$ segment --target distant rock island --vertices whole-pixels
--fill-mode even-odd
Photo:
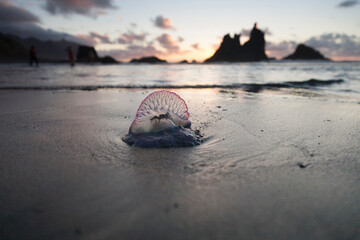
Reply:
[[[219,49],[215,52],[213,56],[209,58],[204,61],[205,63],[220,62],[247,62],[254,61],[269,60],[265,52],[265,41],[264,34],[261,30],[257,29],[257,24],[255,23],[250,35],[250,39],[243,45],[240,44],[240,35],[235,34],[234,38],[231,38],[229,34],[225,35]]]
[[[190,63],[186,60],[183,60],[177,63],[181,64],[188,64]]]
[[[329,60],[329,59],[324,57],[320,52],[310,47],[303,44],[299,44],[301,45],[298,45],[294,53],[282,59],[287,60]]]
[[[193,60],[190,62],[186,60],[183,60],[177,63],[182,64],[194,64],[199,63],[195,60]]]
[[[133,59],[129,62],[132,63],[167,63],[167,61],[160,59],[155,56],[151,56],[149,57],[145,57],[138,59]]]

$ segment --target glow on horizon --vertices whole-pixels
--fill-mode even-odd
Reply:
[[[185,59],[189,61],[203,61],[214,53],[214,47],[219,45],[224,35],[249,31],[256,21],[262,30],[268,29],[265,35],[266,43],[266,50],[270,57],[282,58],[294,51],[295,47],[294,43],[305,43],[310,40],[318,46],[331,48],[324,55],[334,60],[360,60],[360,28],[360,2],[349,8],[341,8],[337,6],[344,0],[314,1],[308,0],[300,1],[261,0],[254,2],[236,0],[225,0],[221,1],[209,0],[205,2],[184,0],[180,2],[171,2],[164,0],[158,0],[150,2],[145,0],[123,1],[117,0],[109,1],[111,8],[101,9],[96,9],[97,16],[76,12],[69,10],[65,13],[52,14],[44,9],[45,2],[60,2],[53,0],[0,0],[23,8],[40,18],[40,22],[36,24],[42,28],[78,36],[89,37],[90,33],[108,37],[110,43],[101,43],[98,38],[93,44],[100,55],[116,53],[122,50],[122,55],[118,55],[117,59],[121,61],[130,60],[125,56],[130,51],[124,51],[130,46],[138,46],[139,56],[143,53],[160,53],[155,55],[170,62],[177,62]],[[118,40],[124,33],[147,34],[143,43],[137,42],[119,44]],[[342,52],[332,50],[339,39],[327,37],[329,33],[341,35],[344,44],[348,44]],[[84,7],[78,0],[74,0],[72,5],[78,8]],[[171,35],[170,39],[158,38],[163,34]],[[247,40],[243,33],[241,40],[242,44]],[[155,21],[164,19],[163,26]],[[350,47],[355,50],[352,54],[348,49]],[[82,0],[81,2],[90,2],[94,0]]]

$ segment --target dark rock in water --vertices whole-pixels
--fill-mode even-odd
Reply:
[[[94,62],[98,61],[98,56],[96,50],[95,51],[94,47],[84,46],[80,46],[78,47],[77,58],[77,62]]]
[[[186,64],[190,63],[186,60],[182,60],[184,61],[181,61],[178,63],[182,64]]]
[[[298,162],[297,165],[301,168],[306,168],[312,164],[304,164],[300,162]]]
[[[101,63],[106,64],[111,64],[120,63],[117,61],[113,58],[109,56],[104,56],[106,57],[103,57],[99,59]]]
[[[265,53],[265,41],[264,34],[261,30],[257,29],[257,24],[255,23],[250,35],[250,39],[241,47],[240,40],[240,35],[235,34],[234,38],[231,38],[229,34],[225,35],[219,49],[215,52],[213,56],[205,60],[206,63],[217,62],[237,62],[256,61],[267,60],[268,58]]]
[[[284,60],[330,60],[326,58],[321,54],[321,53],[314,49],[310,47],[303,44],[299,44],[301,45],[298,45],[294,53],[284,58]]]
[[[168,63],[164,60],[162,60],[154,56],[149,56],[151,57],[145,57],[138,59],[133,59],[129,62],[132,63]]]
[[[19,43],[4,35],[0,33],[0,62],[14,62],[27,60],[29,59],[29,55],[28,50],[27,50]]]

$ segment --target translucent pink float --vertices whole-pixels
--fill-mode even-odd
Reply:
[[[123,141],[130,145],[141,147],[183,147],[199,145],[204,140],[199,131],[190,130],[191,123],[189,119],[189,115],[188,108],[184,100],[178,94],[164,90],[161,91],[157,91],[152,93],[143,100],[138,109],[135,118],[130,127],[129,132],[123,139]]]

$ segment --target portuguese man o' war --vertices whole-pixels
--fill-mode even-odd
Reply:
[[[198,130],[195,131],[191,129],[191,123],[189,119],[189,115],[188,108],[184,100],[180,96],[173,92],[164,90],[153,92],[143,100],[138,109],[135,118],[130,127],[128,134],[125,135],[122,140],[129,145],[137,147],[150,148],[173,147],[188,147],[198,145],[203,141],[203,137]]]

